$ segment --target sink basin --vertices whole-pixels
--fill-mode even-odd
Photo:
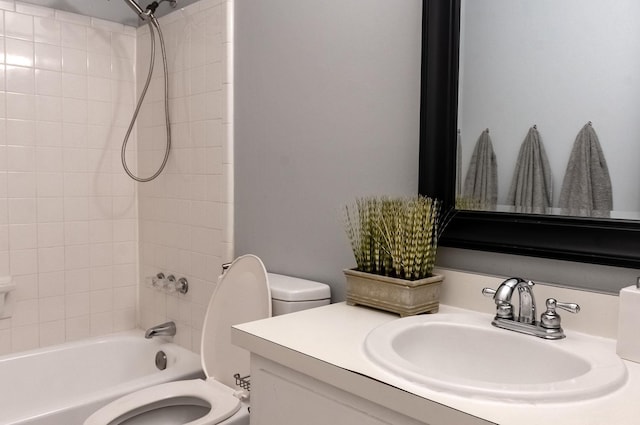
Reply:
[[[529,402],[559,402],[592,398],[608,394],[624,384],[627,377],[626,366],[616,354],[613,346],[605,340],[580,334],[570,334],[566,339],[550,341],[493,327],[488,316],[479,314],[450,314],[440,313],[399,319],[380,326],[370,332],[365,341],[364,347],[366,355],[372,362],[401,379],[428,389],[447,392],[463,396]]]

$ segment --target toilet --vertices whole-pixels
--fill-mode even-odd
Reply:
[[[176,381],[153,386],[124,396],[99,409],[86,419],[83,425],[167,425],[171,424],[194,425],[249,425],[249,412],[246,393],[236,383],[235,374],[245,377],[250,374],[248,352],[231,344],[230,339],[231,326],[238,324],[269,317],[273,314],[284,314],[330,303],[330,286],[321,283],[274,274],[267,273],[261,260],[253,255],[245,255],[236,259],[220,279],[208,306],[202,330],[201,359],[206,379]]]
[[[272,273],[268,273],[268,278],[272,301],[272,315],[276,316],[330,304],[330,287],[325,284],[313,281]]]

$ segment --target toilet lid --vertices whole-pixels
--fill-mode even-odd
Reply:
[[[231,327],[238,324],[271,317],[271,296],[268,284],[266,270],[261,260],[253,255],[245,255],[236,259],[218,282],[209,304],[203,325],[201,346],[202,364],[205,374],[232,388],[236,388],[234,374],[238,373],[243,377],[249,375],[249,352],[232,344],[230,339]]]

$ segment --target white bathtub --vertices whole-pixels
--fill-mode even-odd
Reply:
[[[98,338],[94,338],[0,357],[0,425],[71,425],[80,424],[93,412],[110,401],[132,391],[159,383],[182,379],[189,379],[203,376],[199,356],[177,345],[158,339],[146,340],[141,331],[133,331]],[[161,372],[155,365],[155,356],[160,349],[167,354],[167,368]]]

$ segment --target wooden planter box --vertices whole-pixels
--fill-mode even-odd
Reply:
[[[346,301],[348,305],[362,305],[399,314],[402,317],[424,313],[434,313],[438,312],[441,284],[445,276],[435,275],[428,278],[412,281],[373,274],[346,268],[344,272],[346,279]]]

